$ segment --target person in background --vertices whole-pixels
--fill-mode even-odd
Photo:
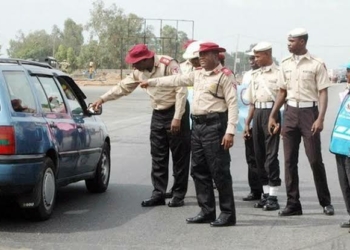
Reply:
[[[246,160],[248,167],[248,182],[250,189],[250,193],[246,196],[241,199],[244,201],[249,201],[260,200],[263,192],[262,185],[259,178],[258,174],[258,170],[256,162],[254,149],[252,129],[250,128],[249,132],[244,134],[245,154]],[[249,56],[249,61],[251,69],[244,74],[242,81],[242,85],[238,87],[238,89],[242,88],[244,84],[248,88],[251,82],[252,74],[253,71],[258,69],[259,67],[255,60],[254,52],[251,51],[246,54]],[[241,104],[244,105],[244,103]]]
[[[191,140],[192,159],[191,164],[191,175],[194,180],[198,204],[201,210],[196,216],[186,219],[187,223],[209,223],[213,227],[231,226],[236,224],[236,215],[230,168],[230,162],[231,160],[229,150],[233,145],[238,118],[237,94],[236,89],[235,79],[232,71],[222,66],[219,61],[219,53],[227,51],[214,43],[208,42],[200,44],[199,53],[199,59],[202,69],[193,71],[187,74],[150,79],[141,83],[140,86],[144,88],[151,86],[161,87],[164,86],[194,86],[194,94],[192,110],[192,123],[193,121]],[[213,187],[213,179],[216,184],[219,196],[219,204],[221,212],[218,218],[216,218],[216,205]]]
[[[250,125],[252,120],[254,120],[252,129],[254,149],[259,178],[263,186],[263,195],[260,201],[253,206],[256,208],[263,208],[264,211],[278,210],[280,207],[278,203],[277,196],[278,188],[281,184],[279,163],[278,156],[280,137],[278,132],[271,135],[267,129],[269,117],[275,100],[278,89],[278,78],[279,70],[273,61],[272,52],[272,45],[267,42],[259,42],[253,49],[255,56],[255,60],[260,68],[253,71],[251,83],[245,93],[244,98],[249,101],[250,105],[245,127],[245,133],[249,138],[251,131]],[[280,122],[280,112],[278,115],[278,122]]]
[[[337,168],[339,182],[348,215],[350,215],[350,160],[349,155],[341,154],[339,153],[335,153],[335,156]],[[349,89],[348,87],[350,83],[350,63],[346,66],[346,70],[347,86],[345,92],[341,93],[344,99],[343,93],[348,96],[350,95]],[[343,129],[341,130],[337,130],[338,125],[343,127],[341,128],[346,128],[338,122],[339,114],[336,119],[335,127],[333,130],[333,134],[335,131],[345,138],[348,136],[343,134],[347,131]],[[349,229],[350,234],[350,219],[340,224],[340,228],[345,228]],[[343,125],[346,121],[347,124],[349,119],[347,116],[346,120],[342,121]],[[347,103],[342,103],[342,105],[348,105],[349,101],[345,102]],[[340,109],[341,111],[341,106]]]
[[[187,191],[189,172],[190,148],[189,104],[187,100],[187,88],[183,87],[167,87],[159,91],[155,88],[148,88],[147,93],[150,97],[153,110],[151,121],[150,143],[151,148],[152,164],[151,178],[154,189],[151,198],[142,201],[141,205],[145,207],[165,205],[165,194],[168,183],[169,171],[169,150],[172,154],[173,167],[174,173],[173,198],[168,204],[169,207],[179,207],[184,205],[184,199]],[[170,57],[162,55],[157,55],[144,44],[138,44],[130,49],[125,59],[127,63],[132,65],[134,69],[129,75],[110,90],[100,97],[92,106],[95,110],[104,103],[111,100],[115,100],[131,93],[136,89],[140,81],[146,80],[152,78],[168,75],[178,74],[180,71],[178,63]]]
[[[181,65],[180,63],[180,68],[182,65],[181,73],[185,73],[184,72],[188,73],[194,70],[200,69],[199,54],[198,52],[201,41],[190,40],[186,45],[186,49],[184,53],[183,54],[183,58],[187,61],[184,61]],[[193,97],[193,89],[192,87],[188,87],[188,96],[187,98],[191,108],[192,101]],[[173,187],[165,194],[166,198],[171,198],[173,195]],[[191,120],[190,122],[190,127],[191,125]]]
[[[183,55],[183,58],[186,60],[180,63],[180,65],[181,73],[184,74],[188,73],[192,71],[194,67],[190,59],[193,56],[188,53],[186,53],[188,47],[194,42],[196,42],[196,40],[188,40],[184,43],[183,48],[186,49]]]
[[[334,209],[331,203],[331,197],[329,192],[325,167],[322,159],[320,134],[323,129],[323,125],[328,103],[328,89],[332,84],[330,83],[326,68],[322,60],[311,55],[306,48],[308,40],[308,32],[302,28],[298,28],[291,31],[288,36],[288,49],[293,54],[283,60],[280,67],[279,82],[279,91],[269,119],[268,131],[272,134],[279,132],[278,116],[281,106],[285,104],[282,130],[285,166],[285,181],[287,196],[287,203],[285,208],[279,212],[279,216],[285,216],[302,215],[302,207],[300,201],[298,167],[299,153],[299,149],[301,138],[303,138],[305,150],[307,156],[312,170],[319,203],[322,206],[324,215],[334,215]]]

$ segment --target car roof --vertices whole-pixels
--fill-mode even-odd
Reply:
[[[34,61],[20,59],[10,58],[0,58],[0,68],[6,69],[10,70],[18,67],[26,69],[29,73],[29,74],[44,75],[58,76],[64,78],[77,95],[79,95],[81,98],[86,99],[86,96],[74,81],[69,75],[59,70],[54,68],[48,64]]]

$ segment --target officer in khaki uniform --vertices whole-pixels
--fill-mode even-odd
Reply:
[[[261,208],[265,211],[270,211],[279,209],[277,197],[278,188],[281,184],[279,163],[278,156],[279,144],[280,140],[279,131],[271,136],[268,130],[268,122],[271,111],[275,101],[278,89],[278,76],[279,70],[273,61],[272,54],[272,45],[267,42],[259,42],[253,49],[255,56],[255,60],[260,68],[253,71],[251,83],[245,93],[244,97],[250,104],[248,115],[246,119],[245,134],[249,136],[250,132],[250,125],[252,120],[254,120],[252,130],[256,163],[258,168],[259,178],[263,186],[263,195],[260,201],[255,204],[254,207]],[[280,120],[280,112],[278,115],[278,123]]]
[[[190,137],[189,114],[189,104],[187,100],[187,87],[168,87],[166,88],[148,88],[147,93],[151,99],[151,105],[153,109],[150,139],[151,144],[152,166],[151,178],[154,189],[151,198],[143,201],[141,205],[145,207],[161,205],[165,205],[165,195],[168,182],[169,148],[172,153],[173,169],[174,173],[173,198],[168,205],[172,207],[184,206],[184,198],[187,191],[190,155]],[[97,100],[92,106],[96,108],[106,101],[114,100],[129,94],[136,89],[140,81],[162,76],[176,74],[180,72],[178,63],[170,57],[166,56],[157,55],[152,51],[148,50],[147,46],[143,44],[139,44],[130,49],[126,57],[126,62],[133,65],[135,70],[124,79]]]
[[[304,142],[305,151],[312,169],[319,203],[323,208],[324,215],[334,215],[334,209],[331,203],[330,193],[328,187],[326,173],[322,158],[321,149],[320,133],[323,129],[323,123],[327,107],[328,93],[327,88],[331,86],[325,65],[321,60],[311,55],[306,48],[308,38],[308,34],[306,30],[302,28],[291,30],[288,37],[288,47],[292,55],[283,60],[281,66],[279,79],[280,89],[278,93],[277,99],[270,116],[269,123],[269,130],[272,134],[278,131],[278,120],[277,115],[281,106],[286,102],[282,130],[284,150],[285,166],[285,179],[287,195],[287,203],[285,208],[278,213],[281,216],[302,215],[302,209],[300,201],[298,170],[298,163],[299,147],[302,137]]]
[[[140,84],[141,87],[154,86],[193,86],[194,90],[194,94],[192,106],[192,119],[193,123],[191,140],[192,158],[191,175],[194,180],[198,204],[201,210],[197,216],[186,219],[188,223],[210,223],[214,227],[235,225],[236,221],[235,206],[232,185],[232,179],[230,171],[230,155],[229,150],[232,146],[238,118],[238,111],[236,85],[232,71],[222,66],[219,61],[219,52],[225,52],[225,49],[220,47],[214,43],[201,43],[199,50],[199,58],[202,68],[201,70],[196,70],[186,74],[171,76],[149,80]],[[216,219],[216,210],[215,199],[212,179],[215,183],[219,194],[219,203],[221,212],[220,216]]]
[[[244,141],[245,147],[245,154],[246,160],[248,167],[248,182],[250,189],[250,193],[246,196],[241,199],[244,201],[249,201],[260,200],[263,193],[263,189],[260,180],[257,167],[255,156],[253,140],[252,129],[243,134]],[[259,68],[259,67],[255,61],[254,51],[250,51],[246,53],[249,57],[249,61],[251,69],[243,74],[242,85],[238,87],[238,89],[243,88],[251,83],[252,73],[255,70]],[[247,105],[244,102],[243,105]]]

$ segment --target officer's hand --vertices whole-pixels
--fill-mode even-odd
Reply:
[[[323,129],[323,121],[322,121],[319,119],[317,119],[313,124],[311,129],[312,135],[313,135],[322,131]]]
[[[173,119],[171,125],[171,129],[170,129],[172,134],[176,134],[180,132],[181,122],[181,120],[179,119]]]
[[[227,150],[233,146],[234,142],[234,135],[226,133],[223,138],[222,141],[221,145],[223,145],[225,150]]]
[[[273,135],[274,134],[278,131],[279,124],[277,123],[275,119],[270,117],[269,119],[268,126],[268,131],[270,135]],[[276,130],[277,127],[277,131]]]
[[[102,105],[103,103],[103,101],[100,97],[98,100],[93,103],[92,103],[91,107],[92,107],[94,111],[98,111]]]
[[[245,141],[246,140],[249,139],[251,137],[250,130],[250,126],[249,125],[245,125],[243,137]]]
[[[139,86],[142,88],[147,88],[149,85],[147,81],[143,81],[141,82],[140,82]]]

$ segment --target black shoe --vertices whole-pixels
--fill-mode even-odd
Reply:
[[[201,213],[197,215],[197,216],[189,218],[186,219],[187,223],[209,223],[213,221],[214,221],[216,216],[214,215],[204,215]]]
[[[209,224],[211,225],[209,226],[216,227],[232,226],[236,224],[236,220],[235,216],[226,214],[220,214],[219,218]]]
[[[147,199],[143,201],[142,200],[141,206],[144,207],[150,207],[154,206],[165,205],[165,200],[162,198],[154,197],[149,198],[151,199]]]
[[[174,197],[168,204],[169,207],[180,207],[184,205],[184,199],[178,198],[179,197]]]
[[[261,198],[261,194],[255,193],[249,193],[247,196],[242,198],[243,201],[249,201],[260,200]]]
[[[301,208],[297,208],[285,207],[283,210],[279,211],[278,215],[281,216],[289,216],[302,215],[302,210]]]
[[[271,211],[278,210],[280,207],[278,203],[278,199],[274,196],[269,196],[265,205],[263,208],[264,211]]]
[[[334,215],[334,207],[332,205],[328,205],[323,208],[323,213],[327,215]]]
[[[263,195],[259,202],[258,202],[254,204],[254,208],[262,208],[266,205],[267,201],[269,195],[267,194],[263,194]]]
[[[171,192],[166,192],[164,196],[166,199],[169,199],[173,197],[173,193]]]
[[[350,228],[350,220],[345,222],[344,222],[340,224],[340,227],[343,228]]]

